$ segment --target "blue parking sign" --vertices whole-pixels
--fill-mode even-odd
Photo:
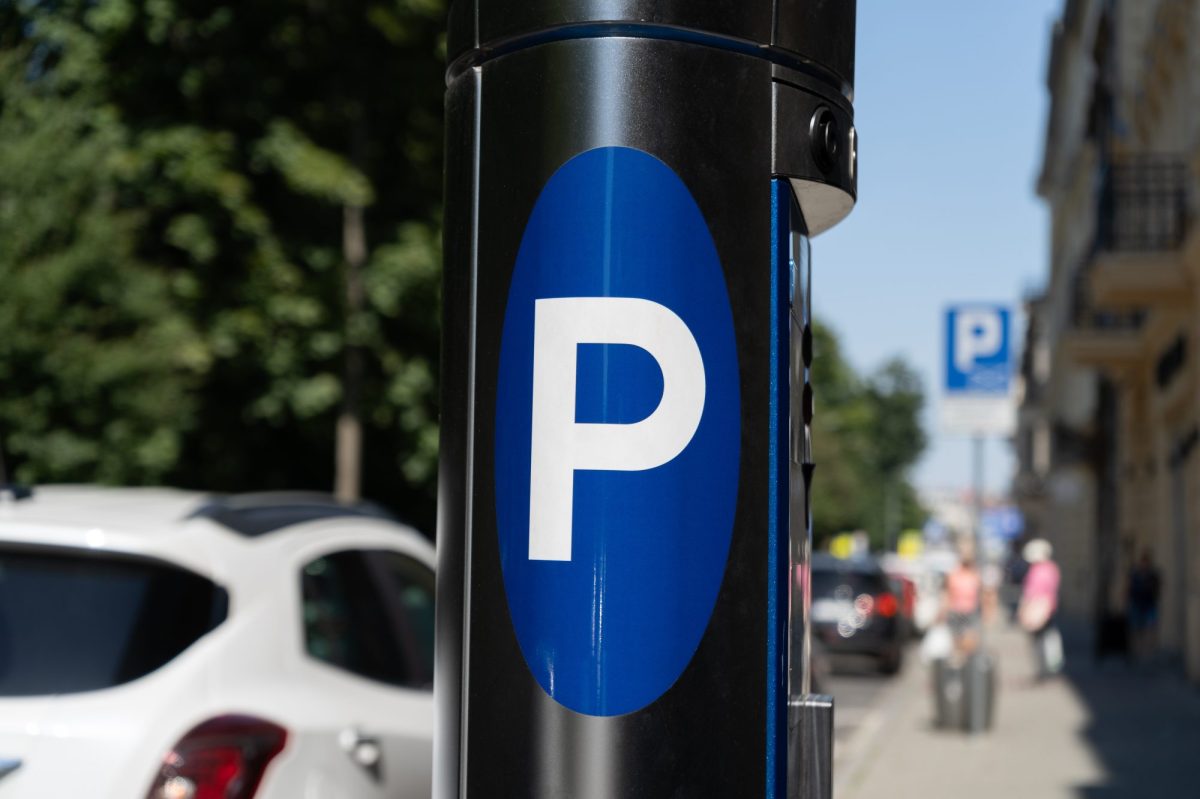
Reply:
[[[500,345],[495,428],[495,500],[500,559],[510,614],[519,647],[535,680],[553,700],[579,714],[613,717],[639,710],[666,693],[689,664],[707,628],[725,574],[737,505],[741,424],[738,365],[732,312],[718,253],[702,213],[683,181],[661,160],[632,148],[604,147],[572,157],[546,183],[525,228],[512,277]]]
[[[1006,396],[1010,389],[1012,369],[1012,353],[1010,319],[1010,310],[1006,306],[982,304],[966,304],[948,307],[945,316],[945,393],[950,396]]]

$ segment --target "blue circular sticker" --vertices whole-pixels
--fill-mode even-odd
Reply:
[[[585,715],[610,716],[636,711],[660,697],[685,670],[706,630],[723,578],[731,540],[737,494],[740,430],[739,377],[732,314],[720,261],[702,213],[681,179],[664,162],[636,149],[609,147],[584,152],[560,167],[543,188],[524,231],[509,290],[501,342],[495,432],[495,491],[500,553],[508,606],[522,653],[538,684],[561,705]]]

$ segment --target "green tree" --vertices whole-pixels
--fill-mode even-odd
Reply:
[[[866,386],[865,399],[871,410],[868,434],[871,439],[871,467],[878,481],[879,495],[879,521],[871,527],[879,531],[876,541],[889,548],[893,547],[898,533],[906,527],[919,527],[923,519],[913,519],[913,513],[917,509],[914,495],[904,476],[926,448],[927,439],[919,418],[924,405],[923,387],[919,375],[903,360],[896,358],[887,362],[871,377]]]
[[[814,458],[817,465],[813,481],[813,512],[814,534],[818,542],[837,532],[867,527],[863,509],[863,477],[867,468],[869,443],[864,435],[869,411],[862,398],[861,382],[842,355],[839,342],[831,329],[817,321],[813,327],[814,359],[811,376],[814,392],[813,442]]]
[[[818,544],[837,532],[861,529],[869,531],[874,547],[885,546],[888,524],[919,527],[925,519],[914,490],[907,478],[907,471],[923,452],[926,442],[919,420],[924,398],[919,376],[902,360],[889,361],[867,381],[859,377],[845,359],[834,331],[818,321],[814,326],[814,360],[812,376],[816,406],[813,425],[814,457],[817,464],[813,485],[814,536]]]
[[[187,346],[155,333],[153,347],[183,360],[188,368],[171,371],[145,361],[178,398],[151,409],[114,407],[110,424],[141,429],[150,410],[163,417],[172,449],[159,445],[155,471],[89,472],[84,458],[75,479],[159,480],[219,490],[289,487],[332,488],[335,428],[361,429],[364,492],[429,527],[435,496],[443,8],[439,0],[202,3],[197,0],[62,0],[23,3],[0,10],[0,41],[10,65],[0,89],[5,99],[27,92],[38,96],[54,114],[70,107],[109,126],[85,125],[63,149],[80,156],[47,181],[97,198],[97,227],[120,239],[104,249],[89,248],[113,294],[136,297],[159,292],[148,304],[183,331]],[[85,236],[84,218],[66,213],[49,225],[49,238],[5,255],[1,269],[27,271],[40,286],[39,258]],[[56,383],[20,382],[5,401],[13,408],[0,419],[41,414],[44,404],[65,404],[78,378],[58,371]],[[27,454],[34,429],[17,418],[3,434],[17,471],[26,480],[60,479],[67,473]],[[70,431],[83,449],[101,447],[97,432],[67,415],[39,429]],[[54,338],[33,342],[31,357],[60,358]],[[15,162],[3,185],[31,184],[32,171]],[[83,154],[104,146],[113,172],[88,169],[101,159]],[[90,359],[107,369],[108,342],[98,341]],[[51,311],[72,299],[45,295],[40,304]],[[99,278],[84,276],[81,290],[99,291]],[[112,448],[107,458],[132,458],[126,448]],[[46,208],[70,208],[49,196]],[[130,326],[149,336],[147,322]]]
[[[97,53],[68,26],[50,26],[41,40],[15,40],[6,14],[0,54],[0,310],[0,446],[13,468],[10,477],[22,480],[153,482],[165,479],[177,462],[196,406],[193,391],[209,362],[203,340],[177,301],[170,276],[137,257],[137,233],[145,217],[136,209],[122,207],[120,196],[128,164],[128,135],[114,110],[103,103],[91,74]],[[70,51],[70,58],[50,50],[51,44]]]

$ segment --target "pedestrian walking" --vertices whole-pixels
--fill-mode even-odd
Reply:
[[[1052,558],[1053,549],[1050,543],[1040,538],[1029,541],[1022,550],[1023,559],[1029,564],[1024,581],[1018,615],[1020,626],[1032,636],[1037,678],[1042,679],[1062,671],[1063,657],[1061,636],[1055,622],[1061,576],[1059,568]]]
[[[955,648],[960,654],[969,654],[975,650],[979,636],[982,584],[982,576],[976,564],[973,549],[968,545],[964,545],[958,566],[946,576],[944,603],[946,614],[946,622],[953,636]]]
[[[998,569],[992,578],[980,567],[972,541],[965,540],[960,543],[960,559],[956,567],[947,574],[943,599],[943,636],[949,639],[946,653],[935,653],[930,646],[927,659],[932,663],[934,722],[938,728],[963,730],[975,733],[990,728],[995,700],[995,659],[982,647],[984,622],[990,619],[996,608],[994,581],[999,582]]]
[[[1139,660],[1145,661],[1151,658],[1157,645],[1157,629],[1162,581],[1161,574],[1154,564],[1152,554],[1149,550],[1144,550],[1138,561],[1130,571],[1127,586],[1127,616],[1131,634],[1134,657]]]

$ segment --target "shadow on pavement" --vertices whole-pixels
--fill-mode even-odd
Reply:
[[[1122,659],[1111,657],[1098,662],[1093,658],[1087,629],[1064,628],[1067,663],[1066,678],[1090,711],[1090,719],[1081,734],[1108,778],[1100,784],[1078,786],[1075,794],[1084,799],[1140,799],[1144,797],[1200,797],[1200,687],[1187,682],[1177,669],[1131,664]]]

